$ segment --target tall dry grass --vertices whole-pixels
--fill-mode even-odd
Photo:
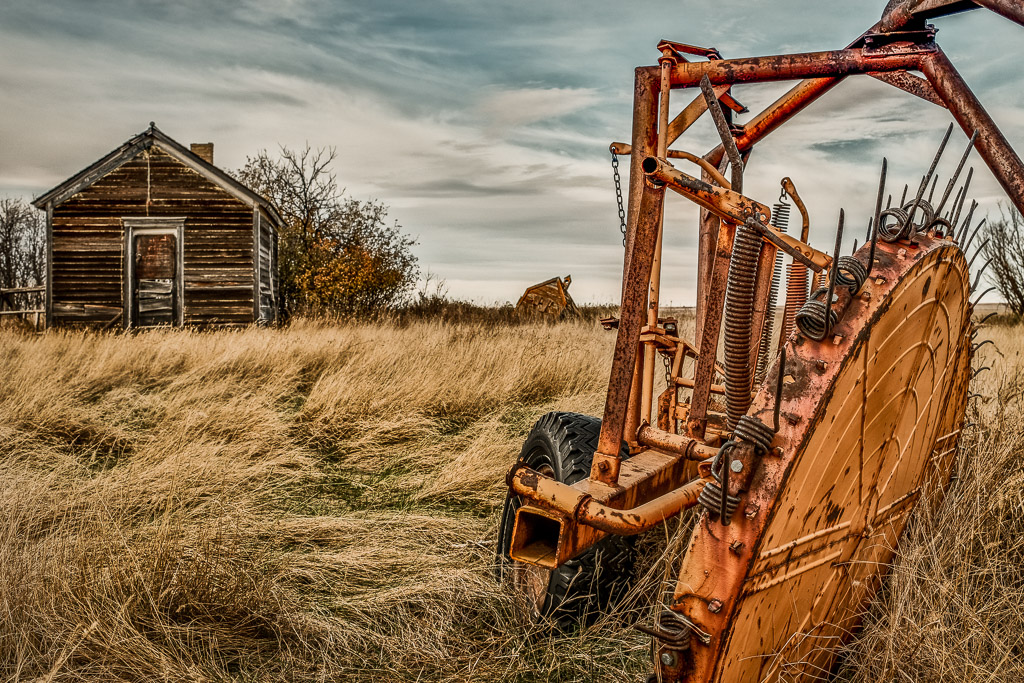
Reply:
[[[135,335],[50,332],[41,336],[0,331],[0,511],[0,680],[178,680],[611,681],[639,679],[647,666],[648,640],[628,627],[637,618],[649,619],[668,566],[686,535],[663,530],[646,540],[640,583],[618,612],[577,633],[557,635],[529,626],[521,606],[497,587],[490,572],[496,516],[505,492],[501,480],[532,421],[550,409],[600,413],[613,337],[593,323],[499,325],[471,322],[447,325],[406,319],[375,325],[332,325],[298,321],[287,329],[224,332],[158,331]],[[869,624],[847,657],[846,680],[947,680],[950,672],[998,681],[1019,670],[1021,572],[1021,413],[1021,328],[992,328],[1004,358],[983,347],[1000,371],[980,375],[977,414],[951,500],[934,518],[917,519],[886,592],[873,607]],[[905,665],[912,645],[916,670]]]

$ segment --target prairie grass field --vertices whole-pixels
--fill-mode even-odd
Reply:
[[[53,331],[38,335],[0,327],[0,511],[0,681],[641,681],[648,668],[649,640],[630,625],[651,620],[674,557],[686,543],[686,518],[644,536],[637,585],[617,609],[584,629],[561,635],[531,624],[523,605],[497,585],[492,570],[497,521],[505,494],[503,479],[533,421],[552,409],[601,415],[614,336],[591,319],[557,325],[415,320],[343,324],[298,320],[285,328],[226,331],[157,330],[136,334]],[[993,324],[980,331],[977,365],[994,366],[977,376],[955,480],[943,505],[915,516],[886,587],[870,607],[864,627],[843,654],[840,681],[1024,681],[1024,325]]]

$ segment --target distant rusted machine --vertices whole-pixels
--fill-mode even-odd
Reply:
[[[505,577],[525,595],[535,614],[563,621],[612,602],[628,581],[632,549],[629,539],[693,507],[701,508],[667,602],[641,630],[653,636],[654,681],[674,682],[807,680],[824,676],[880,582],[911,512],[921,501],[937,501],[949,479],[967,404],[976,324],[972,318],[981,271],[971,280],[974,202],[965,209],[972,171],[961,173],[975,148],[1018,209],[1024,210],[1024,165],[934,40],[930,18],[986,7],[1024,26],[1024,4],[1016,0],[891,0],[880,21],[841,51],[724,60],[717,51],[663,40],[658,65],[636,69],[632,143],[613,143],[612,154],[631,154],[622,302],[603,420],[573,413],[549,413],[535,425],[507,477],[509,495],[499,532],[499,563]],[[936,167],[951,135],[952,124],[920,182],[887,199],[885,160],[865,241],[853,254],[843,254],[844,211],[828,253],[808,244],[809,216],[789,178],[782,181],[783,198],[792,198],[803,218],[800,235],[786,233],[787,203],[770,206],[744,194],[744,171],[755,144],[850,75],[866,74],[947,109],[970,140],[949,180],[939,189]],[[700,205],[696,329],[692,343],[661,324],[659,302],[664,206],[668,189]],[[733,84],[799,79],[796,86],[745,125],[733,124],[731,112],[743,110],[731,93]],[[712,117],[723,143],[701,157],[672,147],[704,111]],[[671,117],[670,93],[697,87],[700,93]],[[785,282],[783,319],[773,326],[774,292]],[[698,175],[676,167],[682,160],[697,165]],[[792,260],[783,278],[782,255]]]
[[[556,277],[529,287],[516,304],[515,310],[517,314],[527,316],[539,316],[557,319],[578,316],[579,312],[568,290],[572,280],[569,274],[564,278]]]

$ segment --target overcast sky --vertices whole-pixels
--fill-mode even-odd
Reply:
[[[450,295],[486,302],[516,300],[526,285],[557,275],[573,274],[572,294],[583,303],[617,301],[622,253],[607,144],[629,138],[633,67],[656,62],[659,38],[717,47],[727,57],[840,48],[876,21],[885,2],[692,0],[686,2],[421,0],[239,0],[0,0],[0,196],[33,197],[52,187],[147,127],[150,121],[182,143],[214,141],[217,165],[235,170],[261,148],[336,146],[338,180],[354,198],[382,200],[405,231],[417,237],[421,267],[446,282]],[[791,176],[811,207],[813,244],[828,249],[841,205],[861,241],[873,202],[880,159],[889,156],[891,186],[920,178],[950,119],[948,112],[863,76],[849,80],[756,148],[744,188],[763,203],[776,202],[780,177]],[[936,21],[941,44],[1015,146],[1024,151],[1024,30],[984,9]],[[695,211],[679,197],[669,199],[664,298],[677,305],[693,303]],[[994,215],[1003,193],[975,154],[973,196]],[[736,87],[736,97],[751,108],[740,124],[786,89],[786,84]],[[709,123],[703,120],[675,146],[702,154],[715,142]],[[957,128],[941,169],[953,167],[966,139]],[[689,95],[675,96],[673,114]]]

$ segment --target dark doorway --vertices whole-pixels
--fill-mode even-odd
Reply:
[[[179,308],[177,279],[178,269],[177,258],[178,254],[177,235],[169,233],[159,234],[138,234],[134,236],[133,252],[132,311],[132,326],[175,325],[179,318],[178,313]]]

